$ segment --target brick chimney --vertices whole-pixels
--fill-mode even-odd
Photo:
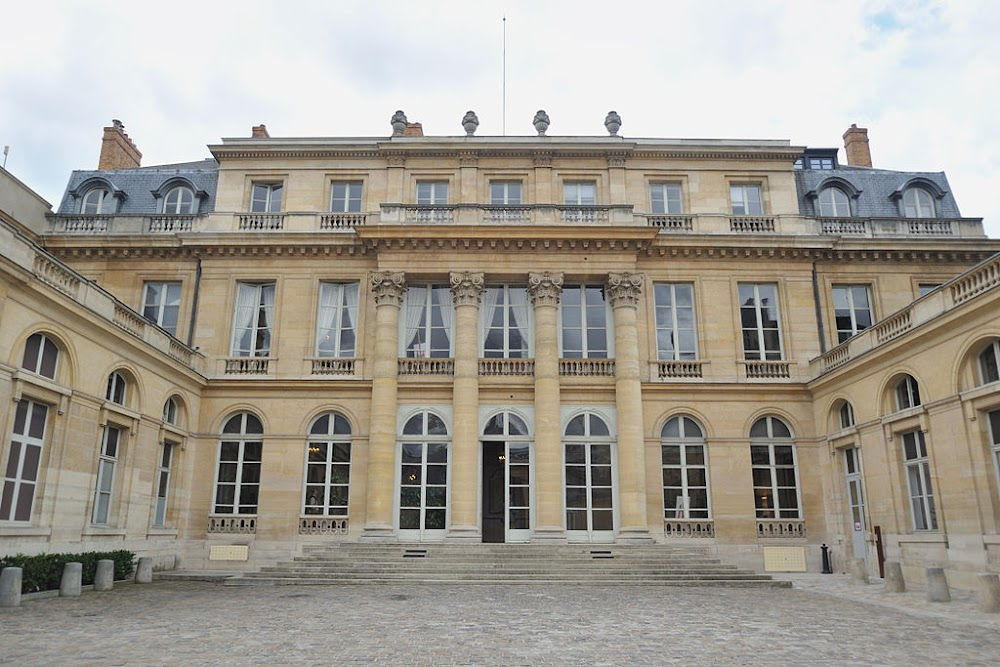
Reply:
[[[872,161],[868,137],[868,132],[867,128],[858,128],[856,124],[852,124],[844,134],[843,136],[847,161],[849,166],[872,167]]]
[[[114,119],[111,127],[104,127],[101,151],[98,168],[102,170],[114,170],[139,168],[142,154],[124,131],[124,126],[120,120]]]
[[[416,123],[407,123],[406,127],[403,133],[403,136],[414,137],[423,137],[422,124],[418,122]]]
[[[252,126],[252,138],[271,138],[268,132],[265,124],[261,124],[256,126]]]

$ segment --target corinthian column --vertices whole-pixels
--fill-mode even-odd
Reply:
[[[637,309],[644,282],[643,273],[609,273],[605,291],[613,310],[615,333],[615,376],[617,424],[618,476],[621,525],[618,539],[628,541],[651,541],[647,524],[645,488],[643,422],[637,327]]]
[[[376,306],[375,345],[372,376],[372,388],[370,408],[366,524],[360,540],[394,540],[393,520],[394,480],[398,359],[398,331],[399,313],[407,287],[404,272],[385,272],[371,273],[370,284]]]
[[[560,426],[560,400],[557,313],[562,290],[563,273],[529,273],[528,293],[534,307],[535,324],[535,480],[536,524],[533,535],[533,541],[564,539],[562,508],[562,450]]]
[[[455,309],[454,326],[455,355],[453,395],[453,428],[451,454],[451,524],[448,531],[448,539],[481,539],[476,513],[478,482],[478,408],[479,404],[478,359],[478,315],[484,284],[484,273],[451,272],[450,281]]]

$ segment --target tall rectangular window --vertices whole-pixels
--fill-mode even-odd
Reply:
[[[683,213],[683,208],[681,197],[681,185],[678,183],[654,183],[650,185],[651,207],[651,212],[655,214],[668,214]]]
[[[923,431],[916,430],[902,434],[902,441],[906,474],[909,491],[912,517],[915,530],[937,530],[938,526],[930,474],[928,457]]]
[[[566,358],[609,358],[608,312],[603,289],[600,285],[572,285],[564,287],[561,302],[562,338],[562,356]]]
[[[166,525],[167,502],[174,444],[169,442],[163,442],[161,449],[161,455],[157,475],[156,495],[155,500],[153,525],[157,527],[162,527]]]
[[[446,358],[451,356],[451,338],[453,327],[454,311],[450,287],[427,285],[413,285],[407,290],[405,310],[404,333],[405,357],[427,357]]]
[[[181,295],[181,282],[155,282],[151,281],[144,284],[143,308],[143,316],[148,320],[158,325],[172,335],[176,335]]]
[[[444,205],[448,204],[448,181],[422,181],[417,183],[417,205]]]
[[[522,185],[520,181],[494,181],[490,183],[490,204],[495,206],[498,205],[522,205]]]
[[[251,212],[264,213],[276,213],[281,211],[281,207],[283,191],[283,185],[280,183],[254,183],[252,188],[251,207]]]
[[[331,212],[337,213],[346,212],[360,212],[362,199],[362,182],[333,182],[331,190]]]
[[[869,288],[864,285],[834,285],[832,289],[838,340],[838,343],[842,343],[854,335],[870,327],[872,322],[871,302]]]
[[[113,493],[115,472],[118,460],[121,441],[121,428],[108,424],[104,428],[99,456],[97,482],[96,481],[92,523],[102,525],[108,523]]]
[[[13,521],[26,522],[30,521],[35,491],[37,487],[47,414],[47,406],[22,398],[17,402],[10,448],[0,498],[0,521]]]
[[[779,360],[783,358],[780,329],[777,285],[770,284],[740,284],[738,288],[744,353],[744,358],[748,360]]]
[[[564,183],[564,203],[570,205],[596,205],[596,182],[571,182]]]
[[[695,316],[692,284],[682,283],[655,283],[654,293],[657,347],[657,358],[663,360],[690,360],[697,359],[697,347],[695,329]]]
[[[272,335],[275,288],[275,283],[237,283],[237,299],[235,309],[231,352],[232,356],[252,357],[269,357]]]
[[[730,188],[732,212],[735,215],[759,215],[763,212],[761,200],[761,193],[760,186],[756,184],[732,184]]]
[[[511,286],[506,285],[487,287],[483,294],[483,301],[481,309],[483,326],[483,358],[526,358],[530,356],[529,345],[529,307],[526,289],[522,286]]]
[[[995,410],[988,413],[988,424],[991,450],[997,476],[998,486],[998,493],[1000,493],[1000,410]]]
[[[356,353],[356,328],[359,293],[359,285],[355,283],[345,284],[321,281],[320,286],[316,352],[316,357],[354,357]]]

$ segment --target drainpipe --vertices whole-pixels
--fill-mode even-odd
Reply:
[[[821,354],[826,354],[826,347],[824,335],[824,327],[822,310],[820,300],[820,294],[817,275],[816,262],[812,262],[812,280],[815,310],[817,323],[820,350]]]
[[[201,277],[202,275],[202,262],[199,256],[197,260],[194,292],[191,310],[191,314],[187,344],[190,348],[193,344],[193,339],[196,322],[196,316],[199,298]]]

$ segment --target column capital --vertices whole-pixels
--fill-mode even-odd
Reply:
[[[375,299],[376,306],[389,305],[401,306],[407,288],[404,272],[382,271],[383,272],[373,272],[370,276],[370,287]]]
[[[464,272],[452,272],[450,275],[450,284],[453,297],[454,306],[462,306],[466,305],[479,306],[481,299],[481,295],[485,288],[483,273],[474,273],[466,271]]]
[[[559,272],[543,272],[539,273],[529,273],[527,291],[534,306],[546,305],[557,306],[560,300],[563,283],[563,274]]]
[[[644,274],[640,273],[618,272],[608,273],[608,278],[605,289],[606,295],[613,309],[623,306],[637,308],[645,278]]]

